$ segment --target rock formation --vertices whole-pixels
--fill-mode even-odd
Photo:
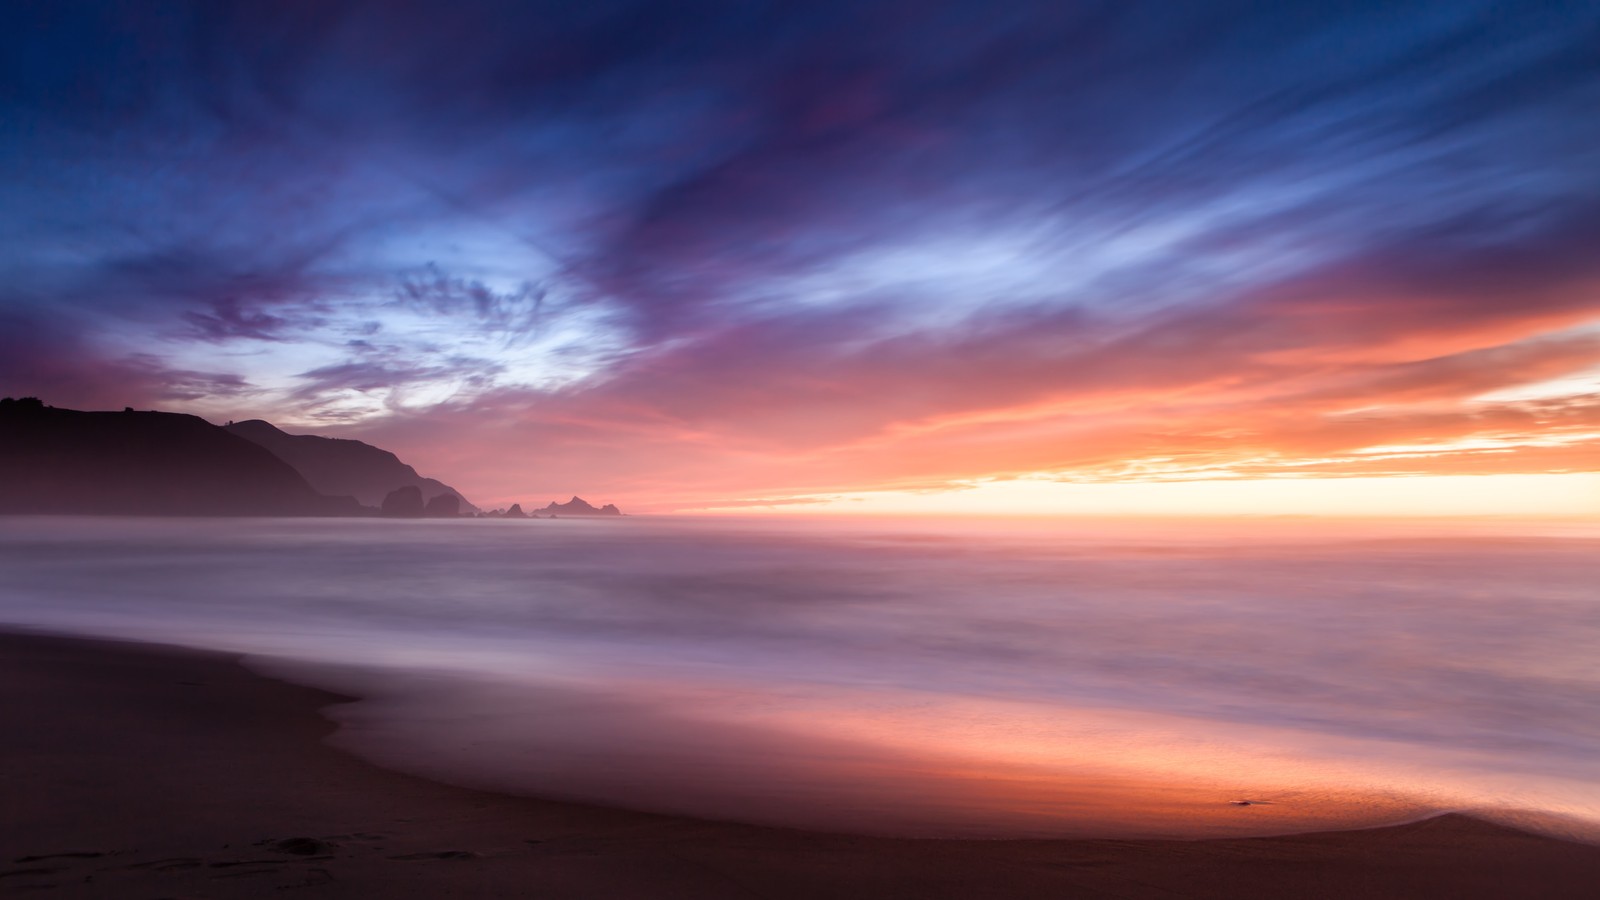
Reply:
[[[414,485],[408,485],[394,490],[384,497],[381,508],[383,515],[389,517],[421,517],[426,511],[420,488]]]
[[[353,498],[321,496],[297,471],[264,448],[194,416],[159,412],[90,412],[48,407],[35,398],[0,400],[0,513],[253,516],[258,515],[355,515],[363,511]]]
[[[460,497],[454,494],[440,494],[428,500],[424,509],[424,513],[427,517],[440,518],[455,518],[460,516]]]
[[[409,485],[418,487],[427,502],[444,493],[457,497],[458,511],[476,512],[476,508],[450,486],[436,480],[420,476],[414,468],[404,463],[392,452],[355,440],[289,434],[261,419],[227,424],[226,430],[265,448],[297,470],[315,490],[324,494],[353,496],[362,504],[377,507],[392,490]]]
[[[580,497],[574,496],[571,500],[565,503],[552,502],[538,512],[544,514],[552,515],[583,516],[618,516],[623,515],[615,505],[609,504],[596,508]]]

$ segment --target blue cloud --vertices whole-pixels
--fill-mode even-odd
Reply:
[[[407,389],[419,404],[510,387],[537,395],[629,380],[632,365],[743,330],[844,356],[906,334],[928,347],[960,346],[968,334],[1049,335],[1062,360],[1092,349],[1089,336],[1183,321],[1236,322],[1262,295],[1292,305],[1297,282],[1347,275],[1445,297],[1442,316],[1508,300],[1482,283],[1514,285],[1522,305],[1571,303],[1539,289],[1592,270],[1600,165],[1600,10],[1587,3],[950,3],[461,3],[12,4],[0,17],[0,309],[111,359],[142,353],[164,371],[227,374],[286,408],[344,393]],[[387,400],[351,414],[383,413]]]

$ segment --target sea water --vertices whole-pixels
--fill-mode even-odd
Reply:
[[[325,711],[340,725],[333,742],[383,765],[465,785],[527,795],[766,824],[913,836],[1213,836],[1383,824],[1450,809],[1592,840],[1600,831],[1600,527],[1580,524],[1263,521],[1025,522],[632,517],[602,520],[209,520],[30,517],[0,519],[0,626],[233,650],[259,671],[364,697]]]

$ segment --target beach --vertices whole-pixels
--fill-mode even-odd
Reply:
[[[1156,897],[1589,897],[1600,880],[1600,847],[1537,836],[1455,814],[1388,828],[1276,837],[1196,841],[1064,840],[905,840],[756,827],[622,811],[473,791],[391,772],[326,745],[334,726],[318,711],[351,699],[254,675],[230,655],[153,645],[13,633],[0,637],[0,686],[8,727],[0,731],[0,765],[7,801],[0,809],[1,887],[8,893],[57,897],[243,897],[301,888],[312,896],[389,897]]]
[[[6,77],[0,95],[0,620],[0,896],[170,900],[264,896],[646,898],[1600,898],[1600,115],[1600,3],[1228,3],[475,1],[170,3],[70,2],[0,4]]]

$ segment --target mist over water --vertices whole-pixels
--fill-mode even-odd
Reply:
[[[0,624],[248,652],[255,668],[368,698],[328,711],[342,726],[335,742],[384,764],[470,786],[755,822],[908,835],[1246,835],[1387,822],[1442,809],[1474,809],[1514,822],[1593,837],[1600,812],[1600,532],[1591,526],[1256,523],[1009,523],[702,519],[385,521],[0,518]]]

